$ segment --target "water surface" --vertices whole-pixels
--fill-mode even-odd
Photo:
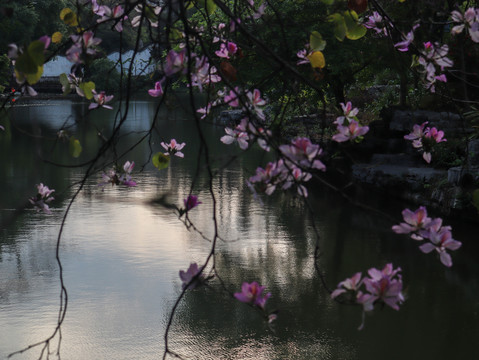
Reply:
[[[301,202],[288,195],[277,195],[264,199],[263,205],[254,199],[244,182],[267,157],[258,149],[252,149],[218,174],[213,181],[221,240],[218,245],[216,262],[223,280],[231,292],[239,291],[242,281],[259,281],[272,293],[267,309],[279,309],[278,319],[271,329],[251,308],[234,300],[213,279],[210,285],[187,293],[176,313],[170,335],[170,348],[189,359],[472,359],[479,356],[476,343],[479,333],[479,268],[477,260],[477,228],[454,225],[453,235],[465,245],[453,255],[454,267],[448,270],[432,255],[422,255],[414,241],[392,234],[390,221],[352,206],[336,195],[320,187],[310,189],[316,224],[320,232],[322,253],[320,265],[330,286],[357,272],[391,263],[402,267],[407,300],[399,312],[385,308],[367,317],[365,330],[358,331],[362,309],[332,303],[313,268],[315,239],[310,216]],[[195,125],[181,108],[179,98],[171,110],[161,112],[154,136],[120,161],[135,160],[137,188],[99,187],[100,171],[90,177],[71,209],[61,243],[61,256],[69,299],[67,316],[62,329],[62,359],[158,359],[163,351],[163,336],[170,311],[181,289],[178,271],[187,269],[191,262],[203,263],[212,246],[198,234],[185,228],[174,212],[151,202],[161,196],[180,207],[195,179],[194,191],[203,203],[191,212],[191,220],[205,235],[212,235],[212,200],[207,190],[208,177],[201,164],[197,173],[197,158],[200,150]],[[63,100],[49,100],[16,107],[12,110],[6,136],[0,139],[0,159],[3,170],[0,185],[4,191],[0,199],[0,358],[47,337],[55,327],[59,306],[59,272],[55,257],[55,246],[62,216],[76,187],[71,185],[82,180],[84,169],[60,167],[46,164],[41,160],[50,160],[61,164],[80,163],[93,156],[102,142],[98,132],[108,135],[116,113],[102,109],[88,113],[85,104]],[[137,101],[132,103],[117,148],[118,154],[127,149],[149,129],[155,110],[155,102]],[[150,154],[162,149],[159,144],[171,138],[186,142],[184,159],[174,158],[168,170],[158,171],[148,161]],[[52,215],[37,213],[31,208],[20,212],[40,181],[57,190]],[[222,167],[238,150],[220,143],[223,128],[205,124],[204,129],[215,166]],[[54,141],[56,130],[62,126],[78,136],[85,149],[79,160],[70,158],[67,145]],[[39,351],[32,350],[15,358],[37,359]],[[403,207],[392,205],[391,212],[398,215]],[[109,154],[99,161],[106,165],[111,158]]]

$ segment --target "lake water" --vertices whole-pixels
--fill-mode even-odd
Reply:
[[[398,313],[390,308],[377,309],[366,320],[365,330],[357,331],[362,316],[360,307],[341,306],[331,300],[314,270],[313,254],[316,241],[310,216],[300,201],[285,194],[265,198],[263,205],[254,199],[244,183],[258,165],[264,165],[268,159],[260,149],[251,149],[227,167],[228,159],[242,153],[218,140],[225,133],[221,127],[205,124],[204,129],[215,168],[221,169],[213,181],[221,241],[217,245],[216,266],[230,292],[239,291],[243,281],[259,281],[272,294],[266,308],[280,310],[272,329],[260,318],[259,314],[222,291],[217,279],[212,279],[209,286],[187,292],[177,311],[170,334],[170,349],[189,359],[479,359],[479,283],[478,228],[452,223],[454,236],[464,246],[453,254],[454,267],[446,269],[435,256],[422,254],[413,240],[392,233],[390,220],[357,208],[322,187],[310,188],[310,198],[321,239],[322,254],[320,265],[331,287],[358,271],[366,272],[370,267],[383,267],[388,261],[402,268],[407,300]],[[164,351],[163,337],[170,311],[182,287],[177,271],[187,269],[191,262],[203,263],[212,246],[195,232],[187,230],[172,211],[150,202],[162,196],[180,207],[195,179],[194,191],[203,203],[190,212],[191,221],[208,237],[213,233],[212,212],[213,203],[207,189],[208,176],[203,165],[196,167],[200,146],[194,123],[182,109],[185,99],[179,98],[170,102],[171,109],[160,112],[155,134],[120,161],[135,160],[134,179],[139,183],[136,188],[106,187],[103,192],[97,185],[101,178],[100,171],[92,176],[74,203],[67,220],[60,251],[69,302],[62,333],[61,353],[63,359],[159,359]],[[98,132],[108,135],[116,112],[101,109],[88,113],[84,104],[69,100],[50,100],[19,104],[0,120],[8,131],[0,134],[1,194],[0,201],[0,358],[49,336],[55,327],[59,306],[59,271],[55,258],[55,246],[61,220],[70,199],[83,175],[83,167],[68,168],[45,164],[43,159],[62,164],[80,163],[92,157],[102,142]],[[122,129],[117,149],[119,154],[133,145],[149,128],[157,106],[154,102],[135,101],[130,106],[128,118]],[[186,142],[185,159],[173,158],[169,169],[157,171],[148,160],[151,152],[161,151],[160,142],[171,138]],[[36,193],[35,185],[41,182],[56,190],[51,215],[36,212],[28,207],[27,199]],[[64,123],[83,143],[84,152],[78,160],[70,157],[67,144],[55,141],[55,133]],[[402,205],[389,205],[387,199],[378,199],[377,204],[383,206],[399,221]],[[34,349],[13,358],[38,359],[40,349]],[[111,156],[104,156],[99,163],[107,163]]]

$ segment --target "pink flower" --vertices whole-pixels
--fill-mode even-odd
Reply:
[[[343,112],[343,116],[341,116],[337,117],[334,123],[335,124],[340,125],[344,125],[345,120],[349,122],[349,121],[353,120],[357,120],[356,117],[359,111],[357,108],[353,108],[352,103],[350,102],[345,103],[347,104],[341,103],[340,103]]]
[[[258,183],[262,186],[262,192],[264,192],[268,195],[271,195],[275,190],[277,185],[284,181],[287,175],[286,169],[282,160],[278,160],[277,162],[269,162],[264,169],[259,166],[256,170],[256,175],[249,178],[249,183],[253,184]]]
[[[203,86],[212,83],[216,83],[221,81],[221,77],[216,74],[217,68],[210,65],[206,57],[204,56],[200,58],[196,58],[195,70],[191,75],[191,80],[192,86],[197,86],[202,92]]]
[[[189,267],[186,272],[182,270],[179,271],[179,275],[182,282],[182,288],[193,289],[197,287],[203,283],[205,279],[202,273],[203,267],[199,267],[197,263],[191,263]]]
[[[374,11],[372,16],[368,17],[366,22],[362,23],[366,28],[374,30],[377,34],[379,34],[383,36],[387,36],[388,34],[387,29],[383,20],[382,16],[376,11]]]
[[[350,120],[349,125],[345,126],[339,125],[338,124],[337,129],[339,133],[332,136],[332,140],[339,142],[343,142],[353,140],[365,134],[370,130],[368,126],[361,127],[358,122],[354,120]]]
[[[174,155],[179,157],[183,159],[184,155],[180,150],[182,150],[186,144],[184,143],[179,144],[175,139],[171,139],[169,144],[165,143],[166,142],[161,142],[161,146],[168,151],[163,154],[166,155]]]
[[[261,286],[256,282],[248,283],[243,281],[241,292],[235,293],[234,295],[236,299],[242,302],[251,304],[257,306],[262,309],[264,309],[265,304],[271,295],[271,293],[263,294],[265,286]]]
[[[72,35],[69,37],[73,40],[73,45],[67,50],[66,54],[69,61],[76,63],[82,63],[84,62],[80,55],[84,54],[93,56],[97,53],[95,47],[100,44],[102,40],[94,37],[93,31],[87,31],[80,35]]]
[[[405,301],[402,291],[402,279],[400,275],[396,275],[401,271],[401,268],[393,269],[392,263],[388,263],[381,271],[375,268],[371,268],[368,272],[370,278],[365,278],[364,282],[366,289],[369,293],[369,295],[361,298],[364,307],[364,311],[371,311],[373,304],[377,301],[381,301],[395,310],[399,310],[399,304]]]
[[[102,107],[108,109],[113,109],[110,105],[106,105],[106,103],[110,102],[113,98],[115,96],[111,95],[107,96],[103,90],[99,93],[98,93],[94,90],[92,90],[93,96],[95,102],[94,102],[89,105],[89,110],[94,109],[100,107]]]
[[[424,135],[426,138],[430,138],[434,140],[437,143],[444,142],[448,140],[444,138],[444,132],[441,130],[436,130],[438,129],[434,127],[432,128],[427,128],[427,130]]]
[[[416,124],[413,127],[413,131],[409,134],[404,136],[404,139],[410,140],[414,140],[421,139],[424,135],[424,129],[425,125],[429,122],[424,122],[424,123],[420,125]]]
[[[290,160],[297,163],[300,166],[308,168],[312,168],[324,171],[327,170],[325,166],[317,157],[321,156],[322,150],[319,145],[313,144],[308,138],[304,138],[298,137],[292,141],[292,145],[282,145],[278,148],[284,156]]]
[[[402,213],[405,223],[401,223],[398,225],[394,225],[392,228],[393,231],[398,234],[408,234],[412,232],[416,232],[427,227],[431,223],[431,219],[427,215],[427,209],[421,205],[417,210],[413,212],[409,209],[403,209]],[[422,240],[422,237],[418,236],[410,236],[416,240]]]
[[[189,195],[184,201],[185,211],[187,212],[200,204],[202,204],[202,202],[198,201],[198,197],[194,195]]]
[[[418,24],[414,25],[411,31],[405,36],[403,36],[403,41],[399,42],[394,45],[397,49],[398,50],[402,52],[406,52],[409,50],[409,46],[414,40],[414,32],[420,25],[421,24]]]
[[[249,90],[246,94],[247,98],[250,102],[247,104],[250,109],[255,111],[257,116],[262,120],[264,120],[265,116],[262,109],[259,107],[266,105],[266,101],[265,100],[261,98],[261,94],[259,90],[255,88],[252,94]]]
[[[184,49],[178,52],[171,50],[169,51],[166,58],[166,63],[163,69],[166,76],[170,76],[178,72],[185,74],[187,70],[186,66],[188,58],[186,55],[186,49]]]
[[[236,87],[235,86],[234,91],[230,89],[229,94],[228,94],[224,96],[224,103],[232,107],[238,107],[239,105],[238,95],[240,90],[238,89],[240,88]]]
[[[122,168],[117,165],[112,169],[107,172],[108,173],[103,172],[102,177],[103,181],[97,185],[103,188],[108,184],[117,185],[123,185],[129,187],[134,187],[138,184],[132,180],[131,173],[135,165],[135,162],[126,161]]]
[[[331,294],[331,298],[335,298],[340,295],[340,294],[345,293],[348,291],[352,291],[357,292],[362,284],[363,283],[362,278],[362,273],[358,272],[350,278],[348,278],[341,282],[337,285],[337,289],[332,292]]]
[[[231,144],[236,142],[242,150],[246,150],[249,146],[248,141],[248,134],[245,132],[240,131],[231,129],[231,128],[226,127],[225,129],[226,135],[225,135],[219,140],[225,144]]]
[[[148,90],[148,94],[153,97],[158,97],[162,95],[163,95],[162,83],[164,82],[165,78],[164,78],[159,81],[156,82],[155,85],[154,89],[150,89]]]
[[[38,192],[36,196],[29,199],[29,202],[33,205],[37,212],[42,211],[48,214],[51,214],[51,211],[48,205],[48,203],[49,203],[55,199],[50,195],[56,190],[52,189],[49,189],[48,186],[44,185],[41,183],[37,185],[36,184]]]
[[[461,247],[462,243],[453,239],[450,226],[446,226],[442,227],[442,219],[437,218],[433,226],[429,226],[427,230],[423,230],[420,232],[421,236],[430,241],[420,246],[420,250],[424,253],[429,253],[434,250],[435,250],[439,253],[441,262],[448,267],[452,267],[452,260],[450,255],[446,250],[456,250]]]

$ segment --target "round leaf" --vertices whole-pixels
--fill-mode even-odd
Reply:
[[[169,165],[170,160],[170,156],[166,155],[165,155],[161,152],[159,152],[155,154],[152,159],[153,165],[160,170],[167,168]]]
[[[324,68],[325,66],[326,65],[324,56],[322,52],[320,51],[315,51],[310,55],[308,55],[308,58],[313,68]]]
[[[69,144],[69,151],[72,157],[73,156],[74,158],[78,158],[80,155],[82,151],[82,147],[79,140],[72,136],[70,139]]]
[[[310,36],[310,46],[313,51],[320,51],[324,50],[325,46],[326,46],[326,42],[322,37],[320,33],[316,31],[313,31]]]
[[[57,43],[61,42],[63,34],[59,32],[54,32],[56,33],[53,33],[51,38],[53,43]]]
[[[78,26],[77,16],[76,15],[70,8],[64,8],[60,13],[60,19],[64,21],[65,23],[66,24],[72,26]]]

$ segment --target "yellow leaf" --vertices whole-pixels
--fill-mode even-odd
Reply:
[[[53,43],[57,43],[61,42],[62,38],[62,34],[60,32],[57,32],[53,33],[53,34],[51,38]]]
[[[313,68],[324,68],[325,66],[326,65],[324,56],[322,52],[320,51],[314,51],[313,53],[307,56],[307,57],[311,64]]]
[[[77,26],[78,24],[77,17],[75,13],[69,8],[64,8],[60,13],[60,19],[64,21],[65,23],[66,24],[72,26]]]

